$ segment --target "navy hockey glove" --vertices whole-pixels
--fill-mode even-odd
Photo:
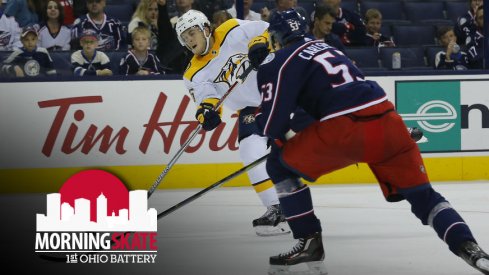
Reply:
[[[253,68],[253,69],[257,70],[260,65],[268,55],[270,51],[268,47],[268,42],[266,37],[264,36],[258,36],[253,39],[252,39],[248,45],[248,57]]]
[[[204,99],[198,108],[195,116],[196,118],[202,126],[204,130],[209,131],[215,129],[221,122],[220,114],[220,110],[214,110],[214,108],[219,101],[219,99],[215,98],[207,98],[209,99]]]

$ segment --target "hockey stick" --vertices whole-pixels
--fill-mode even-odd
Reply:
[[[260,158],[245,166],[229,175],[215,183],[193,195],[182,201],[162,212],[157,215],[158,220],[162,218],[184,206],[193,201],[212,190],[217,188],[227,182],[259,165],[262,162],[268,157],[268,153]]]
[[[169,162],[163,171],[162,171],[148,191],[148,199],[152,195],[169,171],[177,161],[202,128],[202,124],[199,124],[186,141],[180,148],[175,155]],[[248,75],[252,70],[252,66],[249,66],[233,84],[226,92],[221,98],[216,105],[214,109],[215,110],[219,109],[225,100],[238,84],[241,84]]]
[[[215,183],[193,195],[182,201],[162,212],[157,215],[157,220],[158,220],[181,208],[186,205],[214,189],[218,188],[227,182],[248,171],[257,166],[264,161],[265,161],[268,156],[268,153],[260,158],[236,171]],[[61,253],[46,253],[44,254],[38,254],[39,257],[45,260],[56,262],[66,262],[67,260],[66,256]],[[102,251],[95,251],[84,253],[86,255],[92,255],[101,252],[105,252],[101,250]],[[133,233],[131,232],[124,232],[124,235],[128,233]],[[113,242],[111,239],[111,244]]]

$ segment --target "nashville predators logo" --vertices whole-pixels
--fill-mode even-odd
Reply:
[[[214,81],[216,83],[222,82],[226,83],[229,87],[237,81],[237,80],[244,72],[250,65],[249,59],[248,59],[246,54],[237,53],[239,54],[231,56],[227,61]]]
[[[255,122],[255,116],[254,114],[251,114],[244,116],[242,120],[243,124],[251,124]]]

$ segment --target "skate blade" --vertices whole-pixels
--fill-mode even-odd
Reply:
[[[268,272],[268,275],[326,275],[328,274],[325,263],[322,261],[315,261],[313,262],[301,263],[294,265],[270,265]]]
[[[254,227],[255,231],[258,236],[272,236],[283,235],[291,233],[291,231],[286,222],[283,222],[274,227],[272,226],[258,226]]]
[[[415,142],[419,144],[420,143],[424,143],[428,142],[428,138],[427,138],[424,136],[422,136],[420,140],[419,140]]]
[[[489,274],[489,260],[484,258],[480,259],[479,259],[475,264],[478,269],[485,274]]]

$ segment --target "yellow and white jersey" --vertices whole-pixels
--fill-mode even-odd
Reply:
[[[263,34],[268,27],[268,23],[264,21],[253,21],[234,19],[230,19],[218,27],[213,34],[214,42],[213,46],[205,56],[194,56],[187,68],[184,74],[184,82],[197,105],[201,103],[204,98],[221,98],[228,90],[243,72],[251,65],[247,56],[248,52],[248,44],[250,40],[259,35]],[[238,84],[224,102],[224,106],[233,111],[239,110],[248,106],[258,106],[261,102],[261,97],[257,86],[256,75],[256,71],[252,71],[247,77],[242,84]]]

